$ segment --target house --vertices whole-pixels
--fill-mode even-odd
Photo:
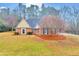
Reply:
[[[27,34],[31,32],[32,32],[32,30],[28,23],[27,22],[25,18],[22,18],[22,19],[19,24],[18,24],[16,28],[16,32],[20,34]]]
[[[55,34],[60,32],[64,32],[64,22],[58,18],[54,16],[44,16],[35,27],[31,27],[28,23],[25,18],[22,18],[22,19],[19,24],[18,24],[16,28],[16,32],[20,34],[28,34],[28,33],[40,35],[50,35]]]

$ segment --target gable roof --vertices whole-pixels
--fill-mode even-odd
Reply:
[[[25,19],[24,17],[17,26],[16,28],[31,28]]]

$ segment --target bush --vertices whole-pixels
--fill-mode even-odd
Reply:
[[[19,35],[19,33],[17,32],[15,32],[14,35]]]
[[[32,35],[32,32],[27,32],[27,35]]]
[[[0,32],[4,32],[8,30],[8,28],[6,26],[2,25],[0,25]]]

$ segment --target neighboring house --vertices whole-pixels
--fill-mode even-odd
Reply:
[[[25,18],[23,18],[17,26],[16,28],[16,32],[20,34],[26,34],[33,31],[32,30],[31,28],[27,22]]]

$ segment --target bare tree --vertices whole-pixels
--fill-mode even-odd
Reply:
[[[77,8],[73,6],[65,6],[61,8],[60,13],[60,17],[62,17],[65,21],[65,23],[66,21],[69,26],[69,29],[67,31],[72,33],[79,34],[79,8]]]
[[[52,30],[53,33],[53,30],[56,34],[57,31],[61,31],[65,29],[64,26],[65,28],[65,24],[63,20],[62,21],[59,17],[48,15],[50,16],[43,16],[40,21],[39,24],[41,28],[47,28]]]
[[[5,19],[7,25],[9,26],[7,27],[11,27],[12,32],[14,28],[17,24],[18,22],[18,21],[17,17],[13,15],[10,15],[6,17],[6,21]]]

